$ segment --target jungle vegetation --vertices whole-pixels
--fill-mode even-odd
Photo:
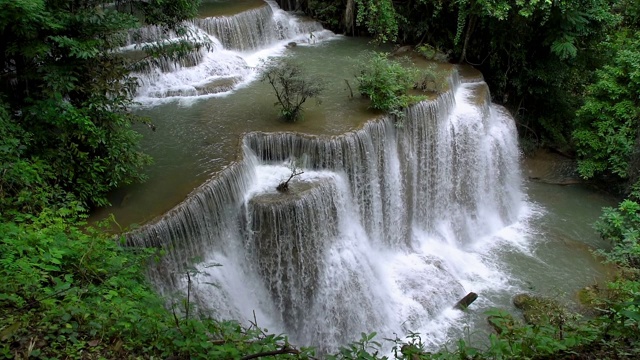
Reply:
[[[106,194],[114,188],[143,179],[141,168],[152,160],[137,148],[141,134],[131,129],[134,122],[149,122],[130,113],[136,85],[133,72],[158,60],[176,60],[209,44],[195,37],[182,22],[196,15],[198,0],[0,0],[0,265],[0,358],[150,358],[195,359],[314,358],[314,350],[291,345],[285,336],[268,334],[255,323],[248,327],[195,314],[189,299],[168,305],[153,292],[141,274],[146,262],[161,254],[121,246],[112,236],[84,222],[91,207],[107,204]],[[461,340],[440,353],[427,353],[419,333],[391,341],[395,359],[513,359],[637,358],[640,347],[640,184],[640,97],[640,4],[633,0],[451,0],[280,0],[284,8],[303,10],[339,33],[371,35],[375,41],[427,46],[449,55],[449,61],[470,63],[481,70],[489,83],[495,101],[509,107],[516,117],[523,143],[551,147],[577,157],[582,177],[614,183],[626,197],[617,207],[605,209],[596,229],[612,243],[612,250],[602,253],[606,260],[618,264],[621,275],[603,289],[585,294],[585,300],[594,306],[595,315],[586,321],[570,315],[545,314],[540,321],[524,323],[497,309],[488,315],[496,331],[484,347]],[[155,25],[172,41],[142,47],[143,60],[128,58],[119,49],[136,37],[136,28]],[[337,359],[384,359],[376,334],[362,334],[362,338],[329,357]],[[387,86],[363,77],[370,88]]]

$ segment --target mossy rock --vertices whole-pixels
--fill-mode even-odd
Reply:
[[[568,317],[568,314],[566,309],[555,301],[544,297],[528,294],[518,294],[513,299],[513,303],[516,308],[522,310],[524,319],[528,324],[535,325],[549,325],[560,326],[565,323]]]

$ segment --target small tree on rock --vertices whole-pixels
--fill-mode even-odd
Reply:
[[[262,81],[267,81],[273,87],[278,101],[273,105],[281,107],[281,114],[284,120],[290,122],[294,122],[301,118],[302,112],[302,105],[307,99],[314,98],[320,103],[319,95],[324,91],[325,85],[322,79],[305,74],[300,65],[288,59],[276,61],[271,61],[265,64]]]
[[[297,160],[293,159],[291,162],[289,167],[291,171],[291,173],[288,179],[284,181],[281,182],[276,188],[277,191],[281,193],[287,193],[289,190],[289,183],[294,177],[302,175],[304,172],[299,168],[299,164]]]

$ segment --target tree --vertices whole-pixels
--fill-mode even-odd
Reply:
[[[610,11],[613,1],[607,0],[586,1],[576,0],[557,2],[541,1],[485,0],[457,0],[452,6],[451,13],[457,15],[457,26],[453,36],[454,52],[460,61],[471,63],[481,70],[490,86],[494,101],[503,103],[512,110],[523,129],[533,129],[538,137],[547,144],[569,148],[574,113],[581,103],[580,95],[591,77],[593,71],[599,64],[601,52],[595,51],[598,43],[606,37],[608,29],[616,22],[616,18]]]
[[[174,40],[141,47],[148,59],[160,56],[176,58],[205,44],[192,40],[182,21],[196,15],[198,0],[169,1],[163,0],[122,0],[114,2],[102,0],[0,0],[0,100],[5,102],[2,123],[3,131],[13,134],[11,140],[3,139],[7,143],[20,143],[19,151],[11,154],[0,153],[2,168],[9,168],[18,163],[39,164],[38,176],[33,179],[43,185],[49,198],[74,198],[88,205],[106,205],[106,192],[114,188],[143,178],[140,168],[151,160],[139,151],[137,146],[140,135],[131,129],[133,122],[146,121],[130,113],[137,82],[131,74],[134,69],[149,62],[137,62],[119,50],[125,45],[130,32],[144,25],[157,25],[166,37],[175,36]],[[0,194],[3,207],[19,201],[20,194],[30,186],[27,182],[19,183],[12,180],[11,186],[4,186]]]
[[[356,25],[365,25],[370,34],[374,36],[376,42],[381,43],[389,41],[396,41],[398,34],[398,16],[395,10],[392,0],[354,0],[357,6]]]
[[[262,77],[262,81],[267,81],[274,89],[277,101],[274,105],[279,106],[282,117],[285,121],[294,122],[300,119],[302,115],[302,106],[309,98],[315,98],[320,102],[319,96],[324,91],[325,85],[322,79],[305,74],[301,66],[289,59],[273,60],[265,64]]]
[[[599,175],[611,175],[618,181],[625,181],[633,173],[637,173],[638,169],[629,168],[640,129],[640,100],[637,96],[640,92],[640,32],[621,31],[616,40],[606,46],[612,55],[610,61],[596,72],[596,81],[587,88],[585,103],[577,113],[576,128],[573,135],[579,157],[579,171],[584,178],[592,178]]]
[[[277,191],[281,193],[287,193],[289,190],[289,182],[295,177],[304,174],[304,171],[300,170],[295,160],[293,160],[290,165],[291,174],[290,175],[287,180],[280,182],[276,188]]]

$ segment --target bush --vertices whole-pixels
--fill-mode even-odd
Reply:
[[[423,69],[417,71],[417,77],[414,83],[414,88],[423,91],[433,92],[437,93],[441,92],[447,88],[447,78],[443,73],[438,71],[436,64],[430,64],[427,68]]]
[[[640,204],[638,201],[640,198],[640,185],[636,184],[634,190],[629,198],[622,201],[617,208],[607,207],[603,209],[603,213],[595,225],[596,230],[600,233],[603,238],[611,242],[612,246],[611,250],[597,252],[606,257],[608,261],[635,268],[640,268]]]
[[[77,355],[83,352],[104,354],[107,348],[119,343],[122,351],[128,352],[143,345],[129,339],[157,333],[157,321],[162,318],[162,304],[158,297],[145,285],[142,268],[144,263],[143,258],[132,250],[121,248],[113,240],[89,228],[81,229],[85,224],[55,216],[47,209],[32,223],[19,223],[7,222],[0,224],[0,232],[4,235],[0,240],[0,276],[4,279],[0,285],[0,333],[4,347],[0,349],[0,357],[63,357]],[[71,214],[75,210],[67,209],[59,214]]]
[[[408,91],[413,88],[417,72],[404,66],[398,61],[389,59],[388,54],[384,53],[367,52],[363,57],[360,65],[361,69],[356,78],[358,82],[358,89],[362,95],[368,97],[371,101],[370,108],[399,114],[401,109],[406,107],[412,102],[417,100],[417,97],[408,95]]]

